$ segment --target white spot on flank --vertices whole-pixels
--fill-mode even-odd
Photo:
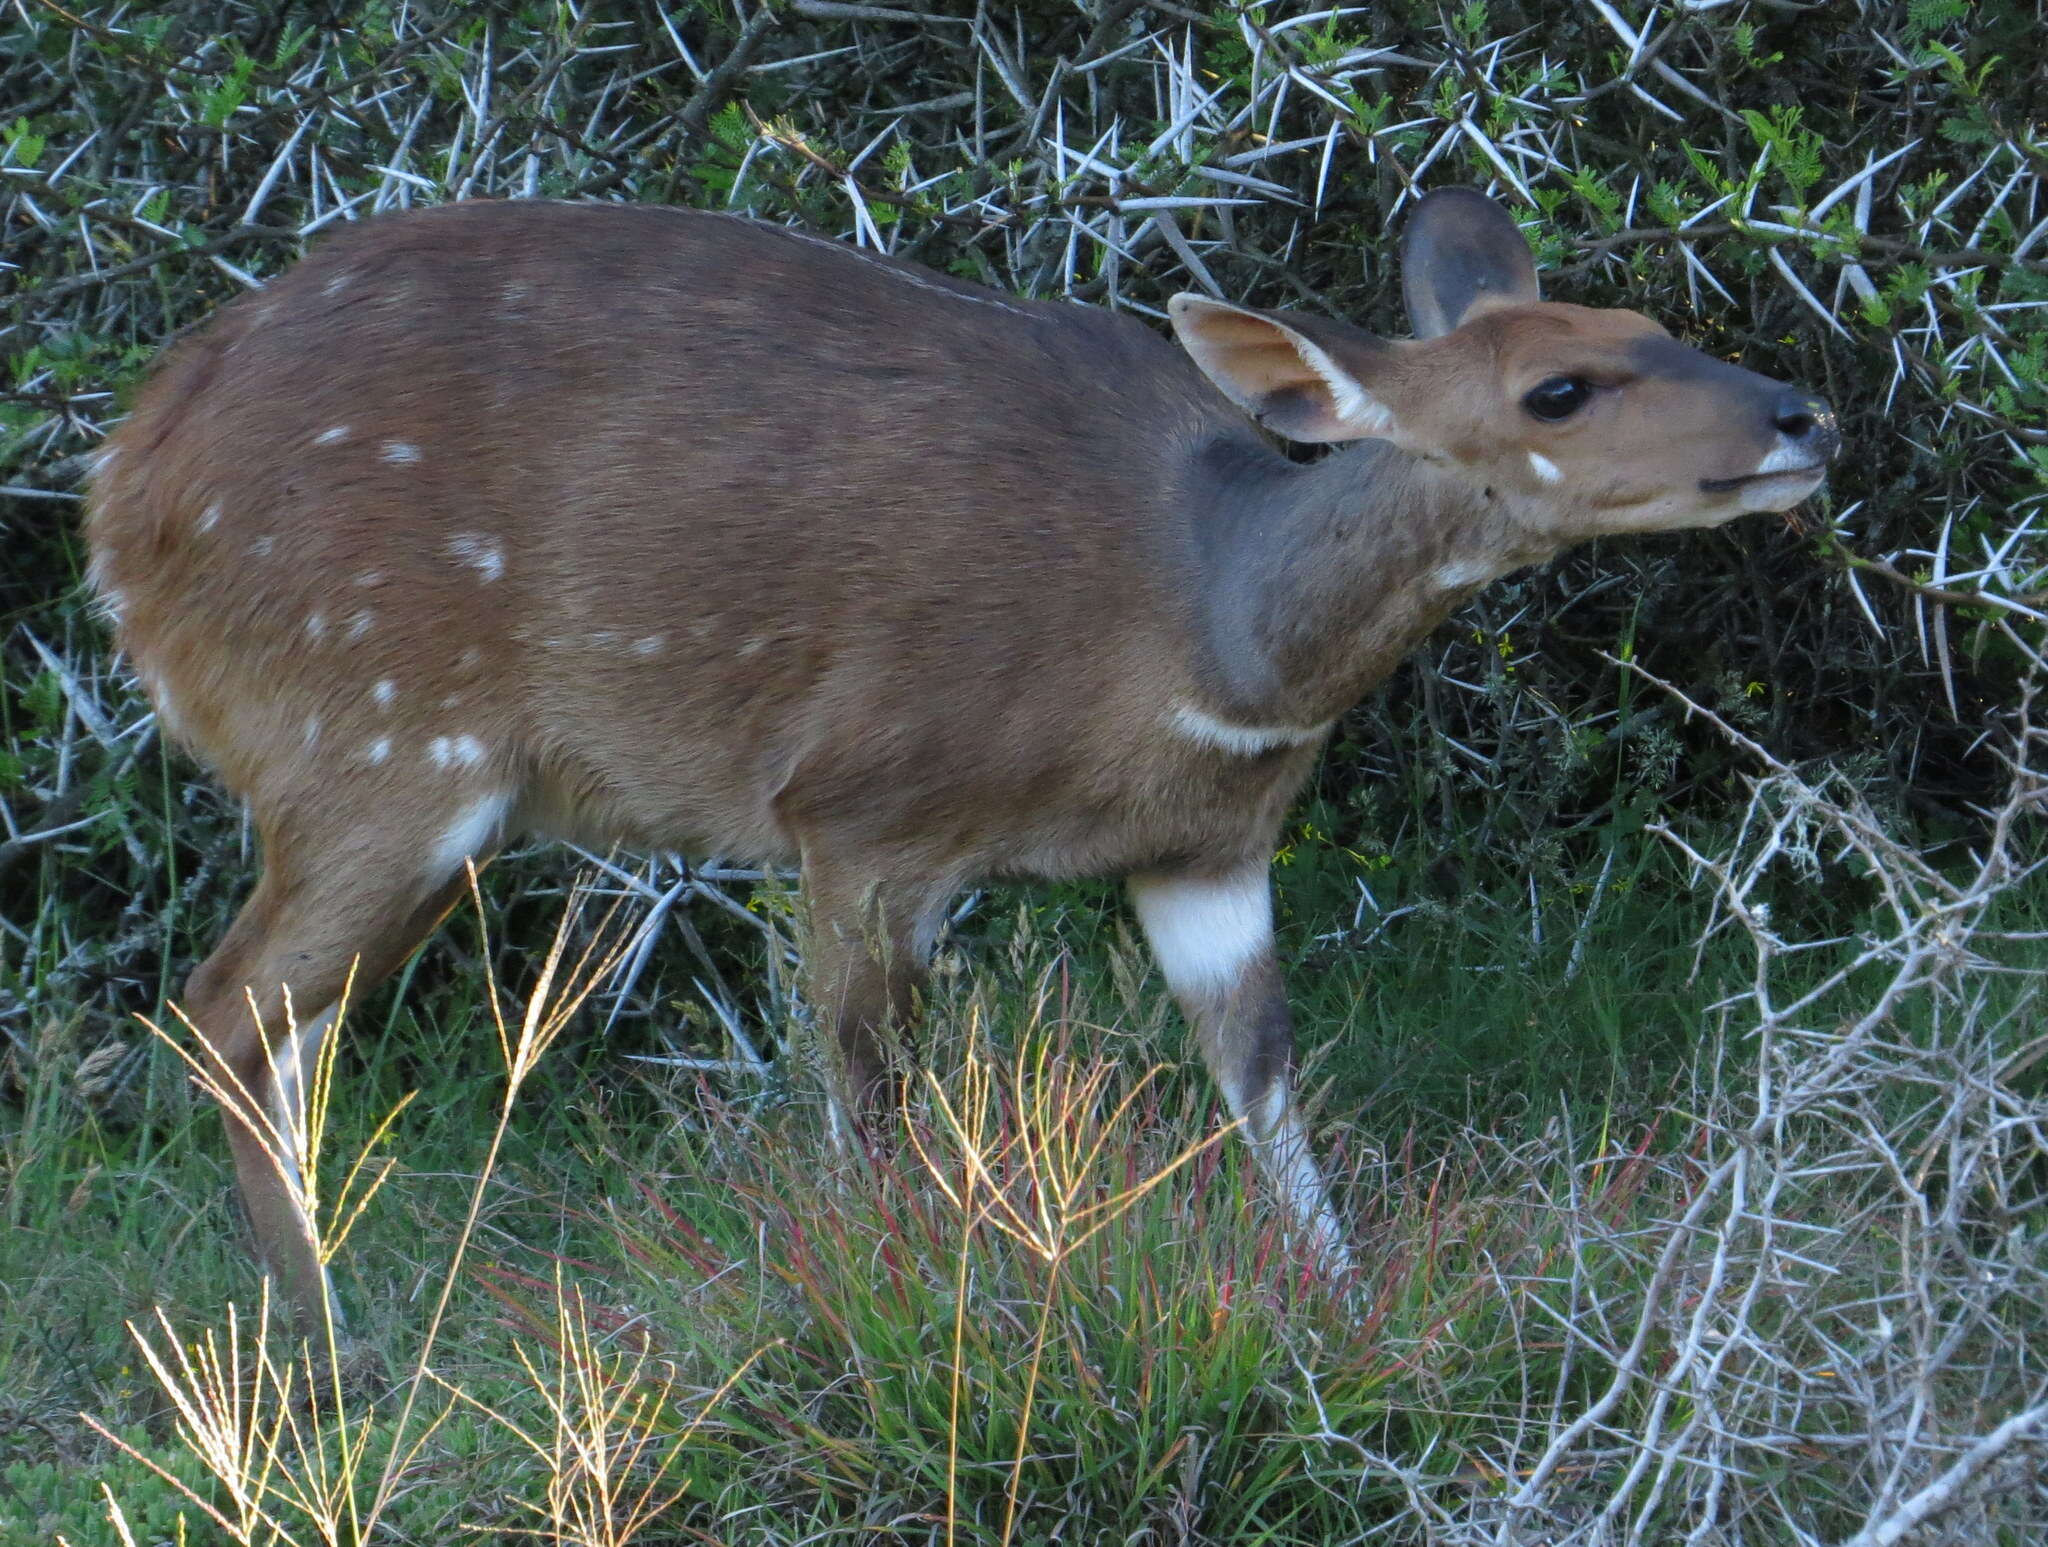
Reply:
[[[659,633],[638,638],[632,647],[634,653],[643,657],[658,654],[664,646],[664,636]]]
[[[375,617],[373,610],[363,609],[354,614],[351,621],[348,637],[352,640],[357,640],[363,637],[373,625]]]
[[[436,878],[454,873],[466,859],[486,854],[499,844],[511,803],[510,797],[502,792],[484,796],[469,806],[445,831],[435,847],[431,861]]]
[[[305,746],[310,748],[316,744],[320,735],[322,724],[321,716],[313,714],[306,717],[303,729],[303,738]]]
[[[264,535],[257,538],[250,543],[247,551],[251,556],[265,557],[270,555],[274,547],[274,536]]]
[[[751,656],[765,647],[766,639],[756,637],[748,640],[739,647],[737,654],[742,657]]]
[[[468,647],[463,650],[458,658],[458,667],[466,670],[475,668],[481,662],[481,651],[475,647]]]
[[[593,649],[608,650],[616,646],[620,636],[616,631],[604,630],[590,632],[588,642]]]
[[[502,547],[497,540],[487,535],[471,533],[463,533],[452,536],[445,547],[452,558],[476,569],[487,583],[497,580],[503,573],[505,562]]]
[[[1538,480],[1547,484],[1556,484],[1562,480],[1562,472],[1554,462],[1539,453],[1531,451],[1528,455],[1529,464],[1533,473]]]
[[[373,698],[380,707],[388,707],[395,698],[395,682],[389,678],[379,680],[373,687]]]
[[[329,297],[336,297],[345,290],[350,282],[350,275],[345,272],[340,273],[329,279],[324,287],[324,293]]]
[[[454,737],[436,737],[429,743],[429,755],[437,767],[473,766],[481,762],[486,754],[483,744],[474,736],[463,735]]]
[[[451,693],[442,697],[438,702],[438,706],[443,709],[449,709],[459,706],[462,695]]]
[[[375,586],[381,583],[384,578],[382,571],[371,570],[362,573],[355,577],[353,584],[360,588],[367,588]]]
[[[326,621],[323,613],[316,611],[308,615],[305,625],[305,631],[309,638],[317,640],[324,636],[326,629]]]
[[[371,764],[382,764],[390,757],[392,746],[390,738],[379,738],[367,746],[364,754]]]
[[[1221,720],[1191,705],[1182,704],[1176,707],[1168,717],[1169,723],[1184,737],[1201,745],[1245,756],[1253,756],[1279,747],[1305,744],[1318,740],[1328,733],[1332,721],[1307,728],[1239,726]]]
[[[1170,989],[1178,995],[1210,995],[1230,989],[1247,966],[1271,948],[1273,930],[1270,883],[1263,866],[1220,878],[1138,876],[1130,879],[1129,892],[1140,923]]]
[[[350,427],[346,425],[335,425],[321,432],[314,439],[314,444],[319,445],[336,444],[346,439],[350,432]]]
[[[211,531],[221,519],[222,511],[219,503],[212,503],[205,508],[195,524],[195,531],[201,535]]]
[[[398,441],[386,442],[381,453],[382,460],[394,464],[407,464],[419,461],[421,457],[420,448],[414,444]]]

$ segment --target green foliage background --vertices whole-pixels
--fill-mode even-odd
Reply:
[[[1848,448],[1826,494],[1789,518],[1587,549],[1489,588],[1344,726],[1282,855],[1301,1017],[1318,1038],[1372,1030],[1385,1065],[1437,1080],[1442,1104],[1507,1060],[1658,1065],[1594,1121],[1631,1130],[1706,1018],[1681,992],[1696,914],[1640,829],[1655,814],[1710,830],[1742,802],[1753,765],[1607,659],[1634,657],[1793,762],[1833,765],[1940,855],[1976,837],[1975,802],[2000,781],[1991,738],[2047,604],[2040,513],[2048,488],[2048,140],[2039,8],[1942,0],[1791,7],[1771,0],[1359,6],[1106,0],[617,3],[17,3],[0,20],[0,1116],[0,1202],[43,1234],[89,1243],[39,1285],[39,1332],[0,1362],[35,1425],[84,1401],[138,1423],[161,1416],[128,1380],[105,1307],[80,1290],[118,1254],[136,1302],[241,1281],[227,1246],[216,1142],[188,1143],[183,1085],[122,1024],[173,990],[246,890],[254,862],[239,814],[185,762],[165,754],[82,593],[75,493],[86,457],[163,341],[293,260],[325,225],[392,207],[487,195],[656,200],[740,209],[1018,291],[1154,313],[1180,288],[1402,330],[1392,235],[1417,189],[1485,185],[1524,220],[1556,298],[1642,309],[1701,346],[1825,393],[1839,408]],[[357,1028],[376,1096],[391,1098],[429,1072],[446,1111],[477,1107],[484,1075],[458,1051],[478,1012],[467,930],[413,970],[444,990],[436,1015]],[[559,863],[520,858],[492,873],[511,980],[559,904]],[[77,1466],[35,1455],[0,1474],[0,1508],[81,1531],[98,1515],[67,1486]],[[569,1180],[534,1186],[529,1233],[622,1173],[635,1144],[592,1141]],[[1112,930],[1086,894],[1062,899],[1059,938],[1099,965]],[[1389,917],[1433,908],[1468,934],[1438,933],[1387,967]],[[1584,910],[1578,940],[1540,939],[1537,888]],[[711,924],[709,958],[758,974],[757,937]],[[614,1079],[554,1094],[603,1135]],[[1435,1454],[1427,1425],[1380,1436],[1397,1455]],[[419,1171],[473,1163],[443,1129]],[[1773,904],[1822,909],[1842,870]],[[747,1198],[805,1197],[802,1178],[771,1174]],[[865,1292],[866,1247],[856,1242],[837,1293]],[[1265,1391],[1262,1353],[1229,1366],[1248,1392]],[[403,1222],[359,1266],[389,1274]],[[807,1432],[787,1443],[795,1472],[823,1453]],[[1501,1249],[1549,1250],[1518,1218]],[[1479,977],[1526,944],[1521,977]],[[892,1487],[901,1454],[879,1447],[873,1471]],[[1447,1276],[1478,1283],[1490,1245]]]
[[[178,863],[120,807],[137,737],[64,738],[67,671],[131,731],[139,707],[113,679],[80,595],[73,491],[86,454],[162,341],[300,253],[306,229],[396,206],[478,196],[644,199],[740,208],[1021,291],[1153,312],[1180,287],[1402,328],[1389,234],[1414,189],[1454,182],[1492,186],[1528,222],[1554,296],[1645,310],[1703,346],[1826,393],[1839,407],[1849,448],[1827,494],[1793,517],[1588,550],[1494,588],[1442,631],[1384,698],[1353,715],[1326,766],[1323,838],[1362,855],[1417,840],[1445,856],[1444,885],[1582,863],[1649,812],[1740,793],[1728,749],[1639,698],[1601,652],[1631,653],[1793,759],[1831,758],[1954,837],[1993,768],[1978,751],[1986,714],[2009,695],[2011,659],[1978,593],[2023,598],[2039,588],[2048,243],[2042,240],[2042,60],[2029,8],[1939,0],[1847,7],[1384,4],[1340,14],[1282,4],[1029,3],[976,12],[948,5],[205,4],[70,8],[24,0],[0,35],[0,155],[7,366],[0,406],[1,621],[0,790],[15,834],[116,808],[66,841],[0,853],[9,916],[47,892],[49,864],[109,930],[238,884],[246,860],[230,814],[196,788],[165,813]],[[135,940],[121,966],[149,975],[167,942]]]

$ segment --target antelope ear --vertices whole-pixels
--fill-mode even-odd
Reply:
[[[1452,331],[1480,305],[1539,301],[1540,288],[1530,249],[1512,217],[1496,203],[1472,189],[1448,188],[1429,193],[1417,204],[1406,225],[1401,248],[1404,299],[1416,338],[1427,339]]]
[[[1339,442],[1371,437],[1396,438],[1395,414],[1365,382],[1376,357],[1391,353],[1392,346],[1364,332],[1322,319],[1257,311],[1185,292],[1172,296],[1167,307],[1176,335],[1194,362],[1226,396],[1278,434],[1303,442]]]

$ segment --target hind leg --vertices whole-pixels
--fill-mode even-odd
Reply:
[[[942,883],[881,879],[887,873],[881,864],[806,844],[802,876],[808,925],[805,947],[806,988],[833,1067],[828,1089],[834,1141],[847,1142],[853,1121],[870,1120],[888,1109],[899,1086],[890,1074],[891,1054],[909,1030],[950,889]]]
[[[266,871],[228,935],[188,981],[182,1008],[199,1035],[204,1061],[221,1088],[238,1183],[260,1257],[308,1328],[315,1326],[329,1293],[300,1164],[303,1103],[320,1040],[353,976],[354,992],[365,992],[395,969],[458,900],[467,881],[460,860],[473,852],[484,858],[499,842],[495,823],[452,860],[444,843],[403,847],[373,827],[346,829],[323,842],[282,836],[266,844]],[[459,815],[443,828],[452,836],[462,827]],[[287,1002],[297,1018],[297,1034],[287,1024]]]

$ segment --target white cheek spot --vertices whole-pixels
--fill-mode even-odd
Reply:
[[[328,445],[340,443],[346,439],[351,431],[348,425],[335,425],[319,433],[314,439],[315,445]]]
[[[1179,734],[1200,745],[1244,756],[1252,756],[1281,747],[1301,745],[1318,740],[1329,732],[1332,721],[1310,727],[1268,727],[1235,725],[1215,717],[1192,705],[1181,704],[1168,715],[1168,722]]]
[[[502,839],[511,804],[510,797],[501,792],[484,796],[473,803],[447,828],[435,846],[431,863],[436,875],[451,874],[460,868],[464,860],[490,852]]]
[[[1128,889],[1138,918],[1168,984],[1176,994],[1205,995],[1228,990],[1252,962],[1270,949],[1273,930],[1270,882],[1263,867],[1220,878],[1139,876],[1131,879]]]
[[[392,745],[390,738],[378,738],[366,747],[364,755],[371,764],[381,764],[387,761],[391,755]]]
[[[317,714],[313,714],[306,717],[303,728],[303,740],[306,747],[311,749],[317,742],[321,732],[322,722],[321,717]]]
[[[219,503],[211,503],[205,508],[195,524],[195,531],[200,534],[209,533],[218,524],[223,514]]]
[[[373,687],[373,698],[380,707],[389,707],[395,698],[396,690],[394,681],[388,678],[379,680]]]
[[[260,557],[267,557],[272,553],[274,546],[274,537],[266,535],[257,538],[250,543],[247,550],[251,556]]]
[[[1555,484],[1562,481],[1562,471],[1553,461],[1537,452],[1528,453],[1528,461],[1532,472],[1539,481],[1548,484]]]
[[[634,654],[644,657],[652,656],[661,652],[665,643],[663,635],[655,634],[641,637],[634,642],[632,648]]]
[[[352,640],[358,640],[365,636],[374,624],[375,616],[373,610],[363,609],[353,615],[347,636]]]
[[[452,737],[436,737],[429,743],[429,756],[437,767],[446,768],[465,766],[474,766],[482,761],[485,755],[485,747],[476,737],[469,735]]]
[[[421,460],[421,451],[417,445],[400,441],[385,442],[380,455],[385,462],[393,464],[410,464]]]
[[[323,613],[316,611],[308,616],[305,625],[305,632],[309,638],[317,640],[323,637],[326,631],[326,621]]]
[[[505,562],[502,546],[494,539],[484,534],[462,533],[450,537],[445,548],[452,558],[477,570],[486,583],[497,580],[503,573]]]

